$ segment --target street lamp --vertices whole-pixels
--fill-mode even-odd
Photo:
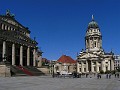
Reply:
[[[52,64],[52,69],[53,67],[52,71],[53,69],[52,73],[52,77],[54,78],[54,64]]]
[[[54,61],[51,61],[51,72],[53,79],[55,75],[54,72],[54,63],[55,65]]]

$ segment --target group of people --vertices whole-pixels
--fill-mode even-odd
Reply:
[[[111,78],[111,74],[106,74],[106,78],[109,79]]]
[[[89,74],[87,73],[81,73],[73,72],[72,74],[67,77],[79,78],[84,77],[88,78]],[[56,73],[58,74],[53,74],[53,78],[56,77],[60,77],[61,76],[59,72]],[[110,79],[112,75],[111,73],[107,73],[106,76],[107,79]],[[97,79],[101,79],[102,78],[102,74],[98,73],[97,75]],[[119,73],[115,73],[114,76],[115,74],[115,78],[119,78]],[[94,78],[96,75],[97,74],[94,74]],[[91,76],[90,74],[90,78],[93,78]],[[64,76],[65,78],[65,75]]]
[[[98,73],[97,76],[98,79],[101,78],[101,74]]]
[[[119,78],[119,73],[115,73],[115,78]]]

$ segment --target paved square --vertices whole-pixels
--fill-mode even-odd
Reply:
[[[34,77],[5,77],[7,78],[0,77],[0,90],[120,90],[120,79],[118,78],[114,78],[114,76],[111,77],[111,79],[106,79],[103,75],[101,79],[97,79],[96,77],[89,78],[91,77],[85,78],[86,77],[78,78],[53,78],[50,76],[42,76],[36,77],[32,76]]]

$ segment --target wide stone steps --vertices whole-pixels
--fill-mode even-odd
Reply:
[[[11,65],[10,70],[11,68],[11,75],[14,76],[35,76],[46,75],[41,71],[36,68],[37,67],[29,66],[15,66]]]

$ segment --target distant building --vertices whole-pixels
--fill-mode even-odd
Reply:
[[[9,10],[7,10],[5,15],[0,15],[0,59],[1,63],[3,61],[9,61],[11,65],[15,65],[28,66],[36,66],[36,62],[37,60],[36,56],[38,47],[37,46],[38,43],[37,43],[35,39],[34,40],[30,38],[30,30],[26,27],[19,23],[15,18],[13,14],[11,14]]]
[[[76,71],[76,61],[71,58],[70,56],[62,55],[56,62],[54,66],[54,71],[55,73],[59,72],[61,74],[66,74],[71,73],[75,71]]]
[[[108,53],[105,52],[102,47],[102,35],[100,31],[100,29],[96,21],[95,21],[93,16],[92,15],[92,20],[88,25],[85,38],[85,50],[82,50],[77,57],[77,72],[80,73],[99,73],[101,71],[106,72],[108,70],[114,70],[114,56],[113,56],[114,54],[112,52]]]
[[[120,69],[120,55],[114,55],[115,60],[114,62],[115,64],[114,63],[115,70]]]
[[[46,58],[42,58],[42,66],[49,66],[50,62],[51,61]]]

